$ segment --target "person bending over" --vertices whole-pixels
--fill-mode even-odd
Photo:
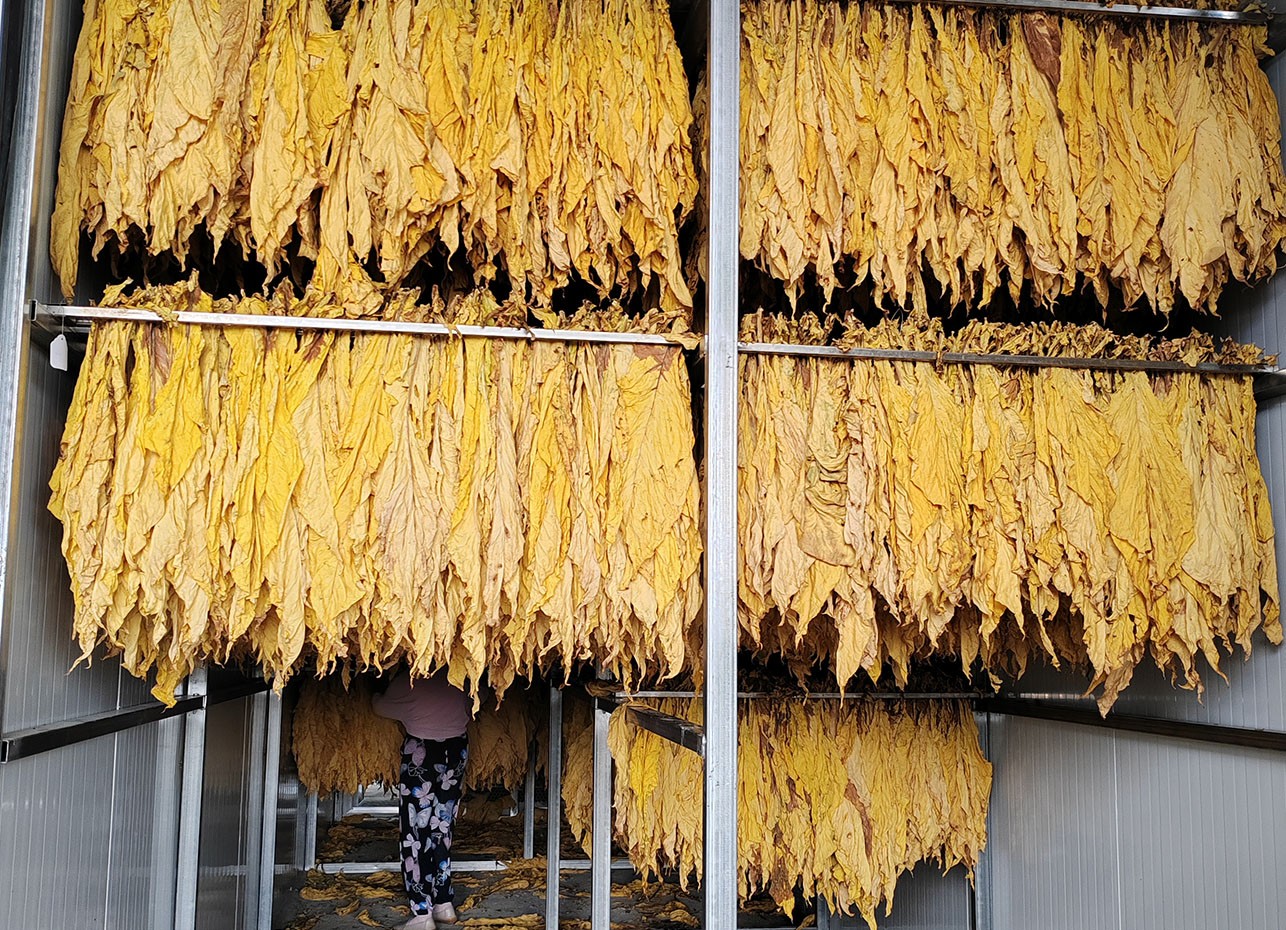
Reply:
[[[440,923],[456,923],[450,859],[452,828],[462,793],[462,782],[468,755],[466,732],[471,714],[471,702],[466,694],[449,683],[443,671],[424,679],[414,679],[404,670],[393,678],[384,692],[373,697],[375,713],[399,721],[407,733],[402,748],[398,790],[402,874],[413,918],[403,925],[404,930],[432,930]]]

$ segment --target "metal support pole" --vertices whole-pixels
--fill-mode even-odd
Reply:
[[[1141,358],[1122,358],[994,353],[940,352],[901,349],[843,348],[838,346],[776,343],[740,343],[738,349],[743,354],[819,358],[837,360],[882,360],[912,362],[936,365],[991,366],[1009,368],[1061,369],[1142,372],[1156,374],[1188,374],[1218,376],[1280,378],[1286,371],[1276,366],[1225,364],[1213,362],[1189,363]]]
[[[562,734],[563,726],[563,695],[559,688],[551,685],[550,692],[549,723],[549,742],[547,772],[548,791],[547,802],[547,876],[545,922],[546,930],[558,930],[559,922],[561,827]]]
[[[737,925],[737,796],[737,471],[739,208],[740,7],[737,0],[709,0],[708,70],[710,95],[708,253],[705,390],[706,539],[705,570],[705,719],[706,747],[704,773],[704,925],[707,930],[727,930]]]
[[[972,930],[992,930],[994,919],[992,908],[993,896],[993,879],[992,854],[990,845],[981,852],[975,871],[975,879],[971,889],[973,914],[972,921]],[[982,752],[989,760],[992,756],[991,731],[993,715],[989,713],[975,713],[975,719],[978,725]],[[992,822],[993,810],[989,808],[987,820],[987,838],[993,837]]]
[[[282,703],[280,695],[274,692],[267,692],[267,730],[265,743],[264,792],[261,826],[257,930],[271,930],[276,868],[277,809],[282,719]]]
[[[332,317],[287,316],[191,311],[178,311],[164,317],[154,310],[129,308],[53,305],[36,302],[32,309],[32,323],[52,331],[63,331],[69,322],[79,324],[107,321],[235,327],[352,333],[374,333],[445,337],[483,338],[530,342],[554,342],[629,345],[680,346],[681,342],[666,334],[465,325],[374,319],[351,319]]]
[[[1224,10],[1123,3],[1102,4],[1088,0],[936,0],[943,5],[982,9],[994,9],[1018,12],[1025,11],[1044,12],[1054,14],[1108,16],[1134,19],[1184,22],[1189,21],[1212,25],[1244,26],[1249,25],[1263,25],[1269,21],[1264,10]],[[895,0],[895,2],[914,2],[914,0]]]
[[[827,903],[824,898],[819,897],[816,902],[816,925],[819,930],[836,930],[833,923],[832,916]]]
[[[184,718],[184,741],[181,765],[182,769],[178,840],[178,855],[175,885],[175,930],[195,930],[198,883],[207,710],[201,708],[190,711]],[[186,696],[205,696],[208,690],[206,669],[202,668],[194,671],[187,679]]]
[[[534,858],[535,805],[536,770],[537,764],[536,747],[534,741],[529,746],[529,753],[528,766],[524,785],[523,806],[523,859],[530,859]]]
[[[598,699],[594,699],[593,752],[591,892],[591,930],[610,930],[611,868],[611,837],[612,799],[611,792],[612,762],[608,746],[608,732],[611,714]]]
[[[249,716],[250,748],[248,755],[245,795],[247,815],[261,817],[267,794],[266,766],[268,734],[267,705],[263,692],[245,697]],[[247,829],[245,838],[246,890],[243,903],[243,926],[255,927],[258,921],[261,892],[259,885],[263,838],[262,823],[259,829]]]
[[[305,810],[305,832],[302,865],[302,869],[309,870],[317,866],[316,854],[319,810],[319,799],[317,793],[309,792],[307,798]]]
[[[42,79],[53,29],[45,18],[55,10],[52,3],[10,4],[6,20],[18,28],[8,48],[17,58],[3,63],[4,75],[0,89],[0,107],[12,109],[12,122],[4,128],[4,138],[0,140],[0,162],[6,194],[0,197],[0,412],[0,507],[7,516],[0,534],[0,566],[17,568],[18,535],[25,528],[13,515],[19,513],[20,475],[24,464],[18,435],[23,412],[29,342],[20,308],[28,293],[29,257],[36,237],[31,232],[38,227],[33,209],[33,193],[40,166],[42,111],[53,92]],[[8,650],[4,611],[0,611],[0,710],[3,706]],[[12,599],[6,587],[22,574],[16,570],[0,570],[0,604]],[[44,261],[40,245],[34,249]]]

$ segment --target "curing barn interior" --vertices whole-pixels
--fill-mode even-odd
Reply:
[[[1286,514],[1286,327],[1278,312],[1286,207],[1280,137],[1286,9],[1215,1],[1149,7],[1064,0],[885,2],[775,0],[0,0],[0,486],[8,517],[0,551],[0,927],[152,930],[355,930],[360,927],[642,928],[1279,929],[1286,896],[1274,866],[1286,853],[1286,689],[1274,523]]]

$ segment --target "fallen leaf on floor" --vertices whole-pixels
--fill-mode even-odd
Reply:
[[[699,927],[701,922],[681,903],[676,901],[668,908],[657,913],[655,917],[677,924],[689,927]]]
[[[366,926],[375,927],[383,927],[382,923],[373,919],[370,915],[368,909],[364,909],[356,916],[359,922]]]
[[[523,928],[532,928],[538,930],[544,926],[544,915],[523,915],[514,917],[492,918],[462,919],[461,926],[467,930],[473,930],[473,928],[512,928],[516,930]],[[567,926],[565,921],[563,927]]]

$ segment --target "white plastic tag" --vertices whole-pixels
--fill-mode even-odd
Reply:
[[[65,335],[59,334],[50,342],[49,354],[51,367],[56,370],[66,372],[68,368],[68,343]]]

